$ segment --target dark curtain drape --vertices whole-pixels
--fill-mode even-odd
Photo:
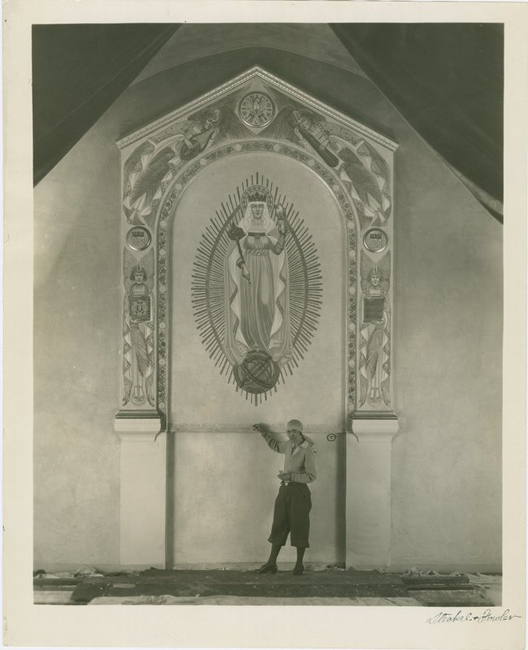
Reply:
[[[70,25],[34,25],[32,32],[34,177],[35,185],[51,170],[121,94],[177,29],[179,25],[169,24]]]
[[[444,160],[493,216],[502,222],[503,178],[503,131],[504,37],[502,24],[457,24],[332,24],[333,30],[366,73],[409,123]]]

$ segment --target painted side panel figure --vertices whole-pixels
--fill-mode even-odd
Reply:
[[[390,252],[387,252],[377,264],[363,253],[361,261],[361,285],[363,290],[360,348],[360,407],[367,403],[375,408],[383,404],[390,405],[390,306],[389,295],[390,273]]]
[[[125,248],[124,255],[124,273],[126,293],[124,299],[124,322],[123,326],[124,346],[123,371],[124,375],[124,387],[123,406],[130,401],[136,405],[148,404],[155,406],[154,337],[154,302],[153,295],[154,257],[153,250],[139,263]]]

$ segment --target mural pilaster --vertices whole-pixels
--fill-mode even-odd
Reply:
[[[123,214],[122,233],[122,268],[121,287],[122,291],[120,348],[121,352],[120,383],[121,404],[115,423],[115,430],[120,435],[122,431],[132,432],[132,436],[150,432],[155,436],[161,429],[161,421],[156,402],[157,378],[156,350],[157,292],[158,279],[156,271],[155,254],[152,231],[144,220],[134,217],[125,210]]]
[[[390,415],[394,413],[392,391],[392,339],[393,325],[392,252],[390,244],[392,232],[389,225],[382,227],[370,227],[364,230],[360,238],[360,256],[358,261],[359,271],[358,356],[357,379],[358,384],[356,417],[362,413],[370,416],[374,413]]]

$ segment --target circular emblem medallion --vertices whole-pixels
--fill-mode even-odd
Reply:
[[[126,241],[129,247],[134,250],[138,251],[142,251],[147,249],[151,242],[151,235],[149,231],[145,228],[141,226],[137,226],[129,230],[126,237]]]
[[[239,111],[242,121],[247,125],[252,127],[261,128],[266,126],[272,121],[275,112],[274,105],[270,98],[266,94],[259,92],[252,92],[244,97],[240,102]]]
[[[365,233],[363,240],[364,245],[367,250],[373,253],[378,253],[384,251],[388,244],[388,238],[385,232],[378,228],[372,228]]]
[[[249,393],[256,394],[265,393],[274,387],[279,377],[280,369],[277,363],[273,360],[271,356],[260,350],[251,350],[246,356],[241,364],[234,367],[234,375],[238,386]]]

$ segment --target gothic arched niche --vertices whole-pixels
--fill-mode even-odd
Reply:
[[[179,369],[169,347],[178,345],[178,310],[185,311],[183,294],[174,293],[185,276],[189,313],[199,347],[194,351],[196,363],[207,354],[208,373],[217,380],[219,404],[224,404],[224,390],[241,393],[254,408],[273,400],[309,372],[310,344],[321,346],[326,337],[340,353],[340,366],[333,368],[335,379],[322,377],[321,385],[337,385],[344,427],[349,430],[351,419],[359,413],[391,413],[391,330],[392,154],[396,144],[256,67],[231,82],[120,141],[123,152],[123,348],[122,403],[118,418],[160,418],[162,427],[178,422],[201,426],[200,419],[187,420],[173,404]],[[341,287],[341,302],[334,304],[341,343],[335,346],[336,333],[325,333],[326,284]],[[272,263],[264,268],[257,255],[245,261],[244,252],[251,254],[263,244],[272,251]],[[205,390],[194,407],[211,403],[212,393]],[[250,203],[264,206],[257,227]],[[176,278],[171,272],[185,255],[189,258]],[[332,253],[338,261],[323,281]],[[204,195],[208,202],[191,214]],[[182,413],[192,401],[181,400]],[[184,224],[192,224],[195,230],[186,232]],[[319,374],[326,367],[318,358]],[[191,353],[180,350],[183,360]],[[188,275],[194,269],[193,285]],[[302,394],[302,382],[295,389]]]

